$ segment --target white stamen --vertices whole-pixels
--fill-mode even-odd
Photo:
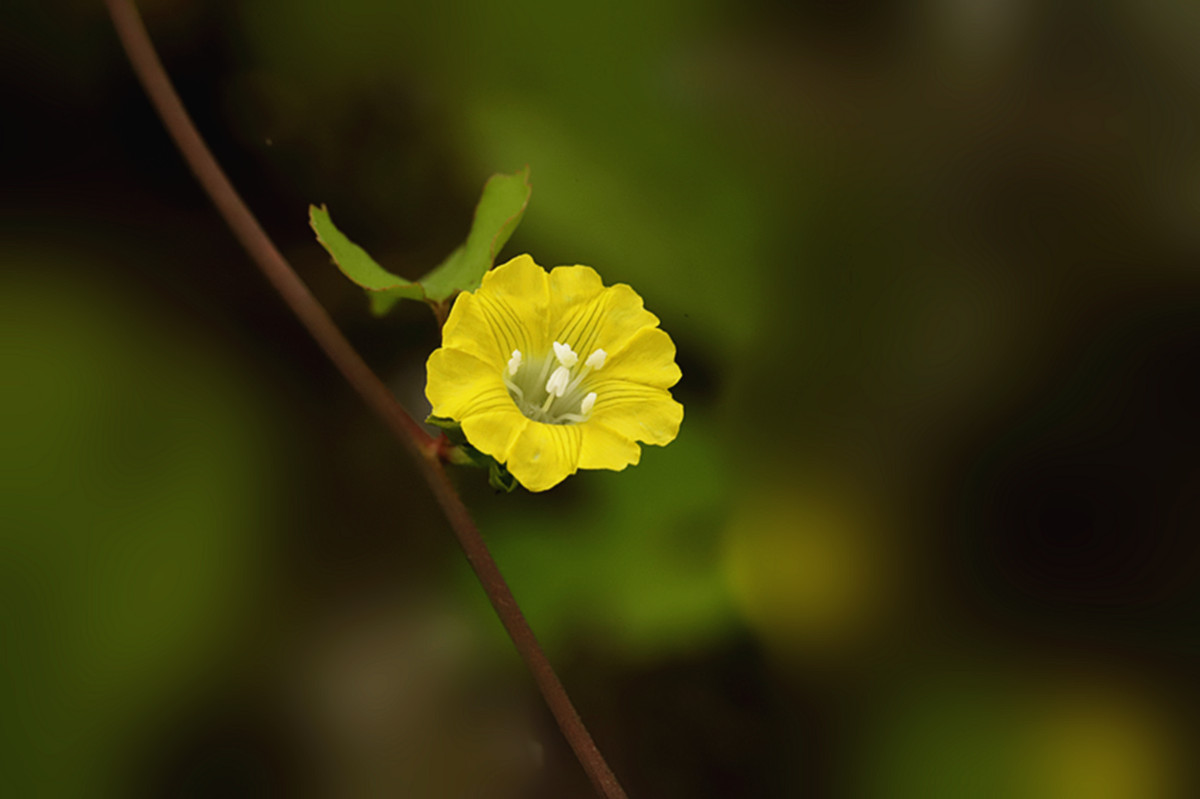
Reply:
[[[578,356],[569,345],[554,341],[553,346],[555,356],[561,366],[569,368],[574,366],[578,360]]]
[[[580,411],[582,415],[586,417],[591,413],[597,398],[596,392],[589,392],[584,398],[581,403]]]
[[[585,360],[585,365],[590,368],[596,370],[600,370],[604,365],[607,355],[606,351],[602,348],[598,348]]]
[[[516,349],[512,351],[512,356],[508,362],[507,366],[508,374],[511,376],[515,376],[522,363],[522,353]]]
[[[551,375],[546,384],[546,390],[548,394],[553,396],[562,397],[565,393],[570,380],[570,370],[565,366],[558,366]]]

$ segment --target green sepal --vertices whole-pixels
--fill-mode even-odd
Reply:
[[[445,417],[439,417],[434,415],[430,415],[425,418],[425,423],[435,426],[445,431],[449,434],[452,431],[458,431],[461,435],[461,424],[457,421],[453,419]]]
[[[489,484],[498,490],[501,490],[507,493],[514,491],[518,484],[516,478],[508,471],[504,465],[500,464],[493,459],[489,469]]]
[[[470,444],[463,433],[460,424],[456,420],[430,415],[425,421],[443,430],[446,436],[454,446],[448,459],[451,463],[489,469],[489,484],[495,488],[507,492],[512,492],[518,484],[516,478],[501,464],[492,457],[482,452]]]
[[[471,291],[478,287],[483,276],[493,265],[496,257],[521,221],[530,197],[529,166],[519,171],[511,174],[494,174],[485,184],[466,240],[437,266],[417,281],[410,281],[386,270],[336,227],[325,207],[309,206],[310,224],[320,242],[344,275],[368,292],[372,313],[381,316],[402,299],[422,300],[437,307],[461,291]]]

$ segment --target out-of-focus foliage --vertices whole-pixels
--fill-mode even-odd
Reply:
[[[236,371],[193,334],[170,324],[145,291],[99,278],[103,263],[68,252],[7,252],[0,282],[7,309],[0,317],[0,371],[4,376],[0,454],[0,585],[4,657],[0,660],[4,777],[9,790],[21,795],[81,796],[117,793],[132,743],[147,736],[184,687],[201,684],[214,659],[235,640],[256,597],[254,581],[265,579],[259,555],[276,488],[264,437],[265,413],[242,391]]]
[[[1037,798],[1079,796],[1094,799],[1134,799],[1145,796],[1183,796],[1184,770],[1179,744],[1181,728],[1163,713],[1158,698],[1145,689],[1135,689],[1110,676],[1099,680],[1095,673],[1073,674],[1050,668],[1047,675],[1031,677],[1021,669],[996,669],[994,664],[958,664],[958,669],[935,666],[876,706],[877,732],[865,743],[857,768],[860,796],[935,799],[966,796]]]
[[[619,473],[583,472],[571,478],[572,496],[563,504],[548,506],[535,496],[514,495],[511,509],[506,502],[490,507],[484,521],[488,537],[540,639],[554,651],[567,651],[571,645],[598,646],[630,658],[653,659],[711,644],[729,630],[735,618],[728,591],[718,567],[720,524],[729,507],[723,488],[728,472],[706,427],[689,419],[690,432],[662,450],[647,447],[637,468]]]
[[[722,562],[738,606],[745,619],[780,658],[801,660],[846,657],[848,648],[877,633],[895,600],[892,570],[896,570],[894,531],[882,528],[881,515],[851,480],[831,474],[783,472],[793,479],[781,481],[774,475],[763,477],[758,485],[744,484],[745,493],[723,535]]]

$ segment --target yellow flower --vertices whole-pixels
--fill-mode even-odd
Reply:
[[[580,468],[621,470],[641,459],[637,441],[663,446],[676,438],[684,411],[667,390],[681,378],[671,337],[658,327],[659,319],[644,309],[641,297],[626,284],[605,287],[596,271],[586,266],[560,266],[548,273],[525,254],[486,273],[478,290],[458,295],[444,328],[442,346],[429,356],[426,393],[434,416],[457,420],[470,444],[504,465],[529,491],[546,491]]]

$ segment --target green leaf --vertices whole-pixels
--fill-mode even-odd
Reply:
[[[397,299],[406,298],[421,300],[425,298],[421,286],[391,273],[384,269],[364,250],[345,236],[334,224],[326,208],[310,206],[310,224],[317,236],[318,242],[325,248],[341,271],[352,281],[371,292],[387,292]]]
[[[458,291],[469,291],[477,288],[483,276],[492,266],[497,255],[520,223],[530,198],[529,167],[512,174],[494,174],[485,185],[466,242],[458,248],[443,262],[419,281],[430,300],[439,301],[447,299]]]
[[[366,252],[337,229],[325,207],[310,206],[310,223],[320,243],[329,253],[340,270],[355,283],[369,292],[372,312],[380,316],[402,299],[422,300],[435,304],[444,302],[460,291],[469,291],[478,287],[483,276],[492,266],[497,255],[521,221],[531,193],[527,166],[514,174],[494,174],[485,184],[466,241],[452,252],[443,262],[417,281],[410,281],[389,272],[372,259]]]
[[[368,291],[371,312],[376,316],[383,316],[397,303],[403,299],[426,300],[419,284],[406,284],[395,288],[379,291]]]

